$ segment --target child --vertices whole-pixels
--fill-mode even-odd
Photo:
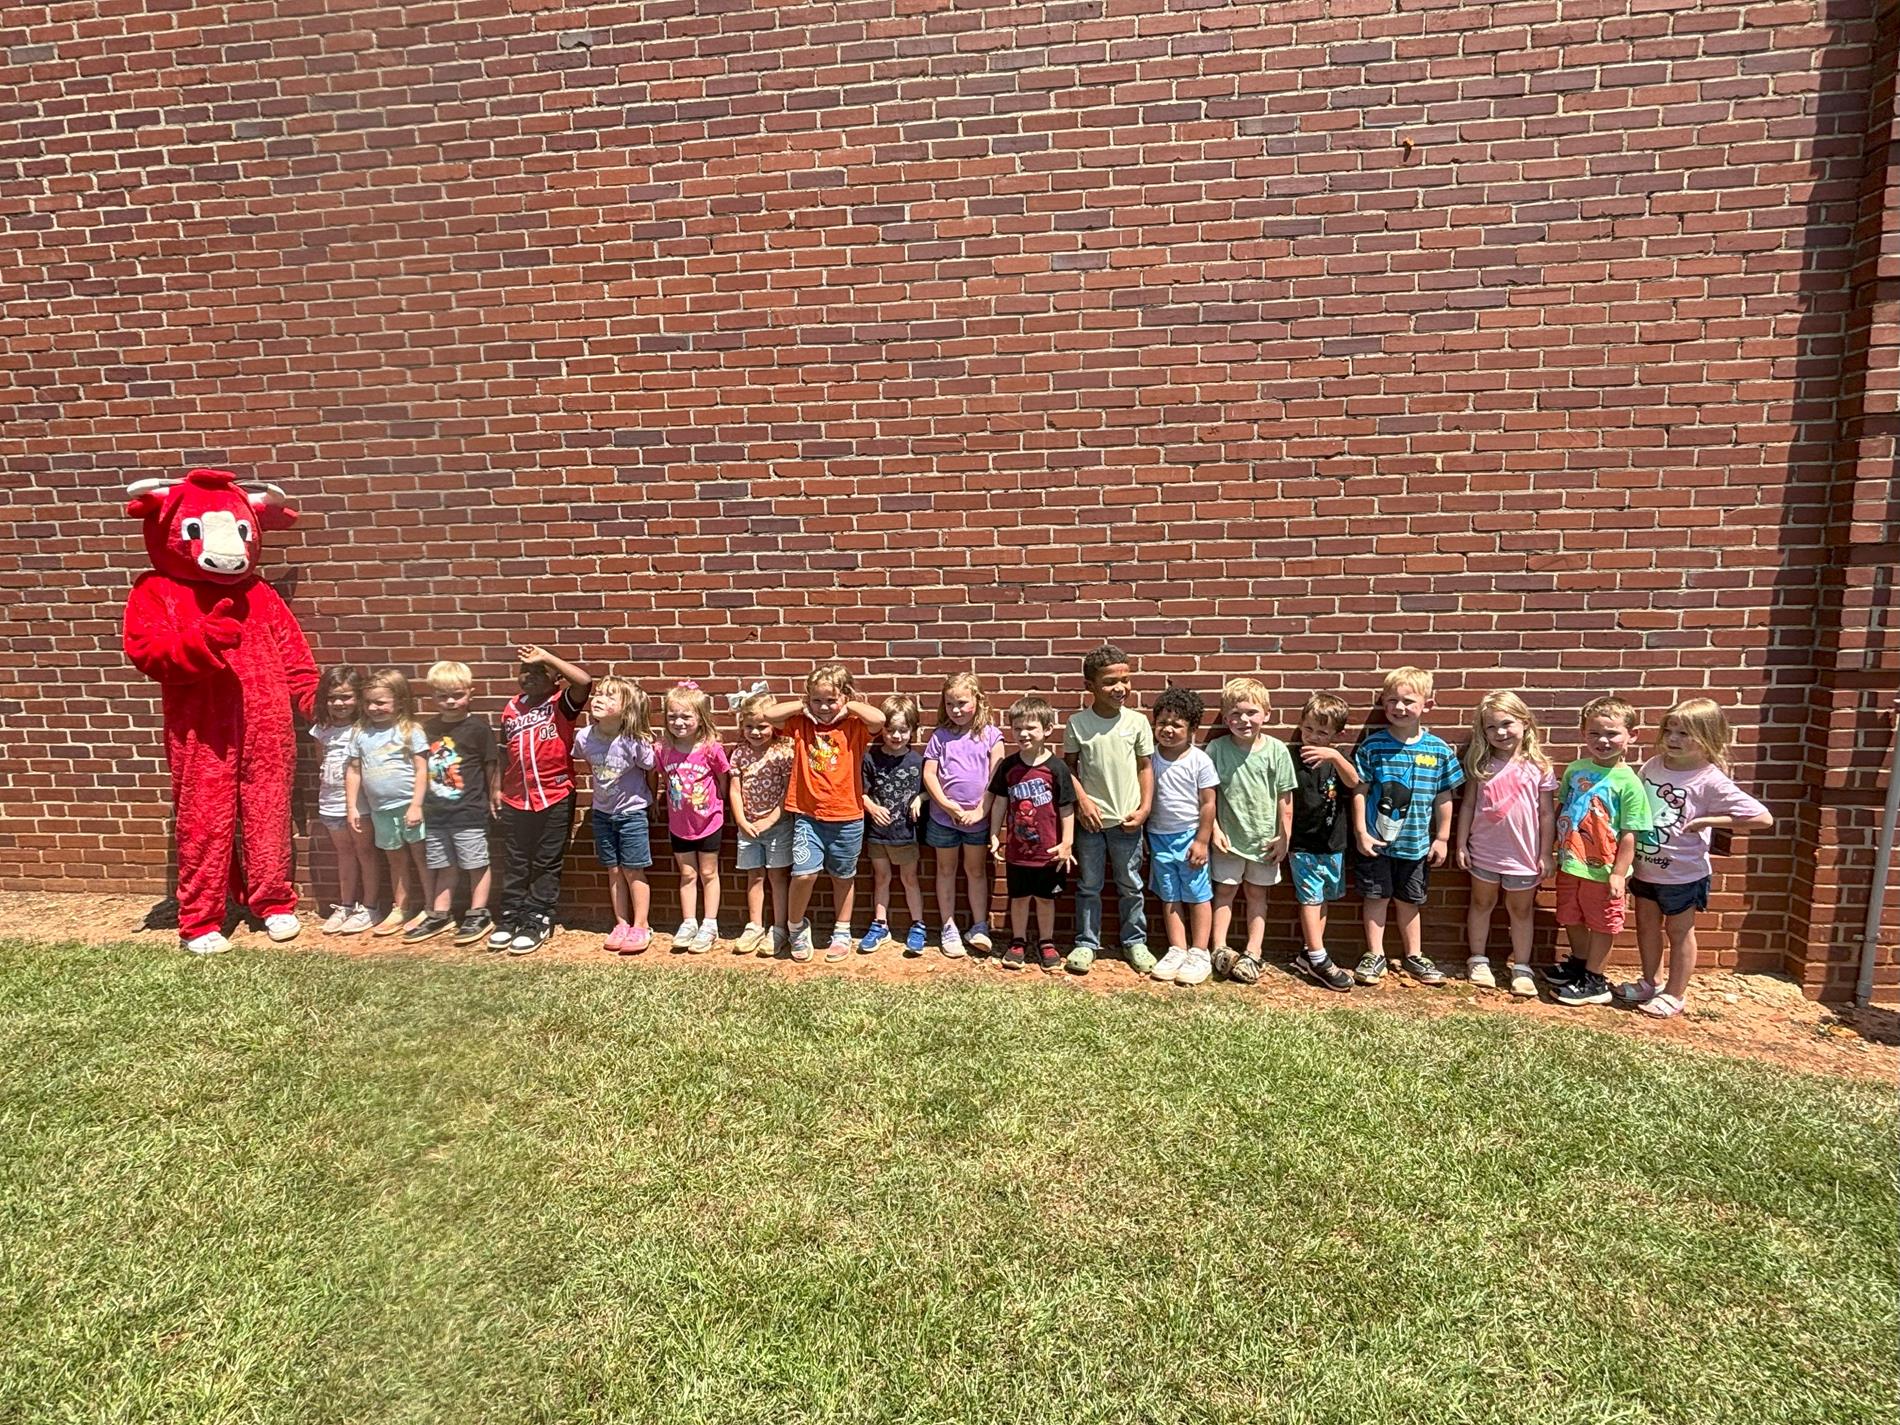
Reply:
[[[1696,953],[1694,916],[1707,906],[1710,883],[1709,832],[1714,826],[1767,831],[1775,822],[1767,808],[1739,788],[1728,776],[1729,727],[1719,707],[1707,698],[1692,698],[1676,703],[1662,722],[1662,754],[1647,761],[1640,773],[1651,809],[1652,828],[1637,837],[1632,890],[1643,971],[1641,979],[1621,987],[1621,996],[1656,1018],[1670,1018],[1682,1012]],[[1665,933],[1670,950],[1666,989],[1659,982]]]
[[[1203,983],[1213,974],[1210,955],[1213,891],[1208,866],[1220,777],[1210,756],[1192,743],[1206,708],[1201,697],[1186,689],[1169,686],[1157,700],[1153,710],[1153,810],[1148,825],[1151,872],[1150,889],[1163,901],[1169,948],[1151,972],[1154,980],[1192,987]]]
[[[1086,655],[1082,672],[1091,697],[1090,706],[1071,715],[1065,730],[1064,748],[1076,782],[1077,854],[1080,870],[1076,902],[1077,940],[1066,962],[1070,973],[1087,974],[1101,949],[1102,893],[1111,872],[1118,892],[1122,957],[1139,976],[1151,973],[1156,961],[1146,944],[1146,921],[1142,879],[1143,827],[1151,811],[1153,792],[1153,734],[1148,722],[1125,704],[1131,692],[1132,673],[1126,652],[1106,643]]]
[[[1401,967],[1422,985],[1441,986],[1446,977],[1421,951],[1420,908],[1426,901],[1430,869],[1445,864],[1450,836],[1452,794],[1464,781],[1464,772],[1447,744],[1421,726],[1421,717],[1434,706],[1432,673],[1415,667],[1400,667],[1385,675],[1379,699],[1386,725],[1371,731],[1358,743],[1353,760],[1361,783],[1353,789],[1354,881],[1362,900],[1367,949],[1354,974],[1360,984],[1377,984],[1386,975],[1385,930],[1389,907],[1397,921],[1402,949]]]
[[[990,830],[993,855],[1005,860],[1011,931],[1002,962],[1006,968],[1021,968],[1027,961],[1027,939],[1033,906],[1038,932],[1037,963],[1046,972],[1054,972],[1062,962],[1054,937],[1056,899],[1065,889],[1064,873],[1074,868],[1075,786],[1069,768],[1048,746],[1057,724],[1054,710],[1042,697],[1021,697],[1008,709],[1008,719],[1018,749],[999,766],[988,787],[992,804]]]
[[[391,911],[372,932],[381,937],[402,931],[412,914],[419,921],[427,910],[428,884],[423,854],[423,803],[428,779],[427,740],[414,718],[414,703],[405,677],[394,668],[383,668],[366,678],[362,687],[362,709],[348,749],[345,779],[346,812],[352,832],[361,832],[366,809],[377,845],[387,856],[392,894]],[[408,888],[412,875],[416,888],[411,912]]]
[[[1352,975],[1332,960],[1325,946],[1328,902],[1342,897],[1344,888],[1344,859],[1351,818],[1344,804],[1360,782],[1355,766],[1335,745],[1349,717],[1349,706],[1335,695],[1320,693],[1309,697],[1300,714],[1298,738],[1289,748],[1295,776],[1293,817],[1288,862],[1300,922],[1303,950],[1293,961],[1293,971],[1334,992],[1350,992]]]
[[[968,882],[971,916],[968,944],[980,954],[988,954],[993,944],[987,924],[991,869],[987,855],[989,812],[986,790],[1002,757],[1001,734],[988,722],[988,707],[980,681],[972,672],[950,676],[943,686],[937,724],[923,751],[923,785],[930,799],[923,830],[925,843],[934,850],[937,901],[942,920],[940,946],[945,957],[958,958],[966,952],[955,922],[959,862]]]
[[[404,941],[422,941],[454,928],[454,944],[467,946],[486,939],[494,927],[487,906],[490,889],[489,817],[499,802],[497,770],[498,747],[486,716],[469,713],[472,673],[461,662],[438,661],[427,671],[427,685],[438,712],[422,724],[428,744],[428,783],[423,803],[425,860],[434,885],[430,914],[406,932]],[[458,866],[472,876],[468,909],[457,926],[452,913]]]
[[[1469,982],[1484,988],[1497,987],[1487,954],[1490,924],[1501,893],[1513,947],[1508,987],[1515,997],[1534,998],[1537,992],[1531,969],[1536,894],[1554,859],[1550,851],[1555,817],[1554,795],[1559,784],[1541,747],[1538,724],[1527,705],[1513,692],[1487,694],[1477,706],[1462,763],[1467,776],[1458,819],[1457,862],[1472,877],[1467,923]]]
[[[1211,871],[1214,891],[1211,937],[1227,974],[1242,984],[1258,980],[1265,932],[1266,889],[1278,883],[1290,842],[1295,769],[1286,745],[1263,731],[1270,713],[1267,689],[1254,678],[1234,678],[1223,686],[1221,705],[1227,736],[1213,738],[1207,750],[1219,779]],[[1226,954],[1235,898],[1244,890],[1247,920],[1246,949],[1239,957]]]
[[[1572,953],[1549,976],[1559,1003],[1576,1006],[1609,1003],[1613,994],[1603,972],[1615,937],[1624,924],[1626,883],[1633,863],[1637,833],[1651,831],[1649,799],[1639,778],[1624,762],[1638,725],[1635,709],[1616,697],[1599,697],[1584,706],[1580,723],[1589,757],[1572,762],[1563,776],[1554,846],[1562,859],[1557,876],[1556,907],[1558,924],[1564,928]]]
[[[884,728],[884,714],[877,708],[854,698],[855,688],[849,672],[841,663],[818,664],[809,675],[804,698],[774,702],[763,710],[775,727],[788,727],[794,754],[786,804],[793,817],[793,873],[789,900],[791,959],[806,962],[813,954],[812,928],[806,916],[820,869],[830,874],[836,920],[825,957],[829,962],[845,959],[851,952],[850,918],[864,830],[862,763],[870,739]]]
[[[505,705],[501,718],[504,755],[500,785],[500,828],[502,840],[502,895],[495,931],[487,938],[487,949],[521,955],[534,952],[550,939],[575,804],[572,753],[575,724],[591,693],[591,676],[583,669],[558,658],[533,644],[517,648],[519,693]]]
[[[324,751],[319,774],[318,817],[330,843],[339,871],[339,899],[321,928],[324,934],[354,934],[369,931],[376,921],[371,907],[376,897],[379,863],[373,838],[347,816],[346,775],[350,746],[360,714],[361,689],[367,674],[359,667],[340,665],[328,669],[320,679],[315,700],[318,720],[309,733]]]
[[[862,770],[867,844],[871,859],[874,883],[874,919],[858,947],[861,953],[873,953],[889,937],[888,918],[893,874],[902,885],[911,922],[905,945],[907,955],[921,955],[926,941],[923,900],[919,878],[918,819],[923,809],[925,761],[912,744],[919,717],[916,702],[906,695],[893,695],[879,706],[886,721],[879,740],[866,751]]]
[[[722,791],[732,769],[714,726],[710,700],[693,680],[677,683],[665,696],[664,733],[656,752],[656,769],[667,780],[669,837],[675,858],[683,920],[671,939],[674,950],[703,955],[711,950],[716,939],[719,892],[718,857],[726,819]]]
[[[602,948],[610,952],[629,955],[642,954],[650,945],[648,868],[652,862],[650,827],[651,794],[648,775],[656,766],[646,694],[632,680],[610,675],[594,683],[588,705],[590,725],[575,736],[573,755],[589,764],[592,795],[591,820],[597,859],[607,872],[615,923]]]
[[[784,807],[792,763],[792,748],[764,714],[774,700],[769,693],[755,692],[738,705],[740,740],[730,757],[729,797],[738,833],[737,869],[747,874],[748,921],[734,947],[737,954],[781,954],[788,944],[787,909],[789,875],[792,859],[792,828]],[[769,882],[771,897],[771,920],[766,920],[766,891]]]

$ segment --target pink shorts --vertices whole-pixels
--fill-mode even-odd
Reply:
[[[1592,932],[1616,935],[1624,926],[1625,899],[1611,899],[1608,883],[1579,877],[1560,871],[1556,878],[1556,918],[1560,926],[1583,925]]]

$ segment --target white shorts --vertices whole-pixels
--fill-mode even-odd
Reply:
[[[1212,851],[1210,857],[1211,878],[1216,884],[1233,885],[1247,884],[1268,887],[1278,884],[1281,878],[1281,863],[1276,861],[1253,861],[1230,852]]]

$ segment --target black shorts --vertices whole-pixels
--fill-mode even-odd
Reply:
[[[1023,866],[1009,864],[1006,871],[1008,897],[1012,900],[1028,899],[1053,900],[1066,891],[1065,871],[1053,864],[1042,866]]]
[[[1707,909],[1711,878],[1705,877],[1692,883],[1669,885],[1655,884],[1633,878],[1628,882],[1630,894],[1635,897],[1655,902],[1665,917],[1672,917],[1687,911],[1703,911]]]
[[[1426,858],[1402,859],[1381,855],[1369,859],[1354,854],[1350,860],[1356,891],[1362,899],[1395,899],[1420,906],[1426,903],[1429,879],[1429,868]]]
[[[699,854],[717,854],[721,846],[724,828],[723,824],[717,831],[699,838],[685,838],[669,833],[671,848],[676,855]]]

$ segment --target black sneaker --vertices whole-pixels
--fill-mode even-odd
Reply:
[[[1043,971],[1056,971],[1062,967],[1062,957],[1054,941],[1045,940],[1039,943],[1037,950],[1038,961]]]
[[[1586,969],[1576,981],[1561,985],[1554,991],[1554,997],[1561,1005],[1580,1006],[1610,1004],[1614,995],[1607,978],[1602,974],[1590,972]]]
[[[512,915],[505,914],[494,921],[494,926],[485,943],[485,948],[490,952],[506,950],[515,937],[518,927],[518,918]]]
[[[402,938],[405,943],[417,943],[428,940],[449,930],[455,925],[453,917],[446,913],[437,914],[432,912],[406,930]]]
[[[1025,944],[1023,940],[1011,938],[1001,956],[1002,966],[1007,969],[1020,969],[1025,967]]]
[[[519,928],[507,946],[508,952],[514,955],[526,955],[544,946],[552,937],[551,919],[545,916],[531,915],[523,918]]]
[[[1571,955],[1558,962],[1543,973],[1547,984],[1554,988],[1575,983],[1586,971],[1586,963],[1577,956]]]
[[[1429,986],[1442,986],[1446,981],[1446,976],[1429,958],[1421,954],[1412,954],[1402,958],[1398,963],[1403,970],[1421,984]]]
[[[494,928],[494,923],[486,908],[471,910],[464,916],[456,930],[454,943],[459,946],[471,945],[487,938]]]
[[[1316,962],[1303,953],[1294,958],[1293,968],[1297,974],[1317,984],[1334,991],[1347,992],[1351,990],[1353,983],[1352,975],[1339,966],[1326,955]]]

